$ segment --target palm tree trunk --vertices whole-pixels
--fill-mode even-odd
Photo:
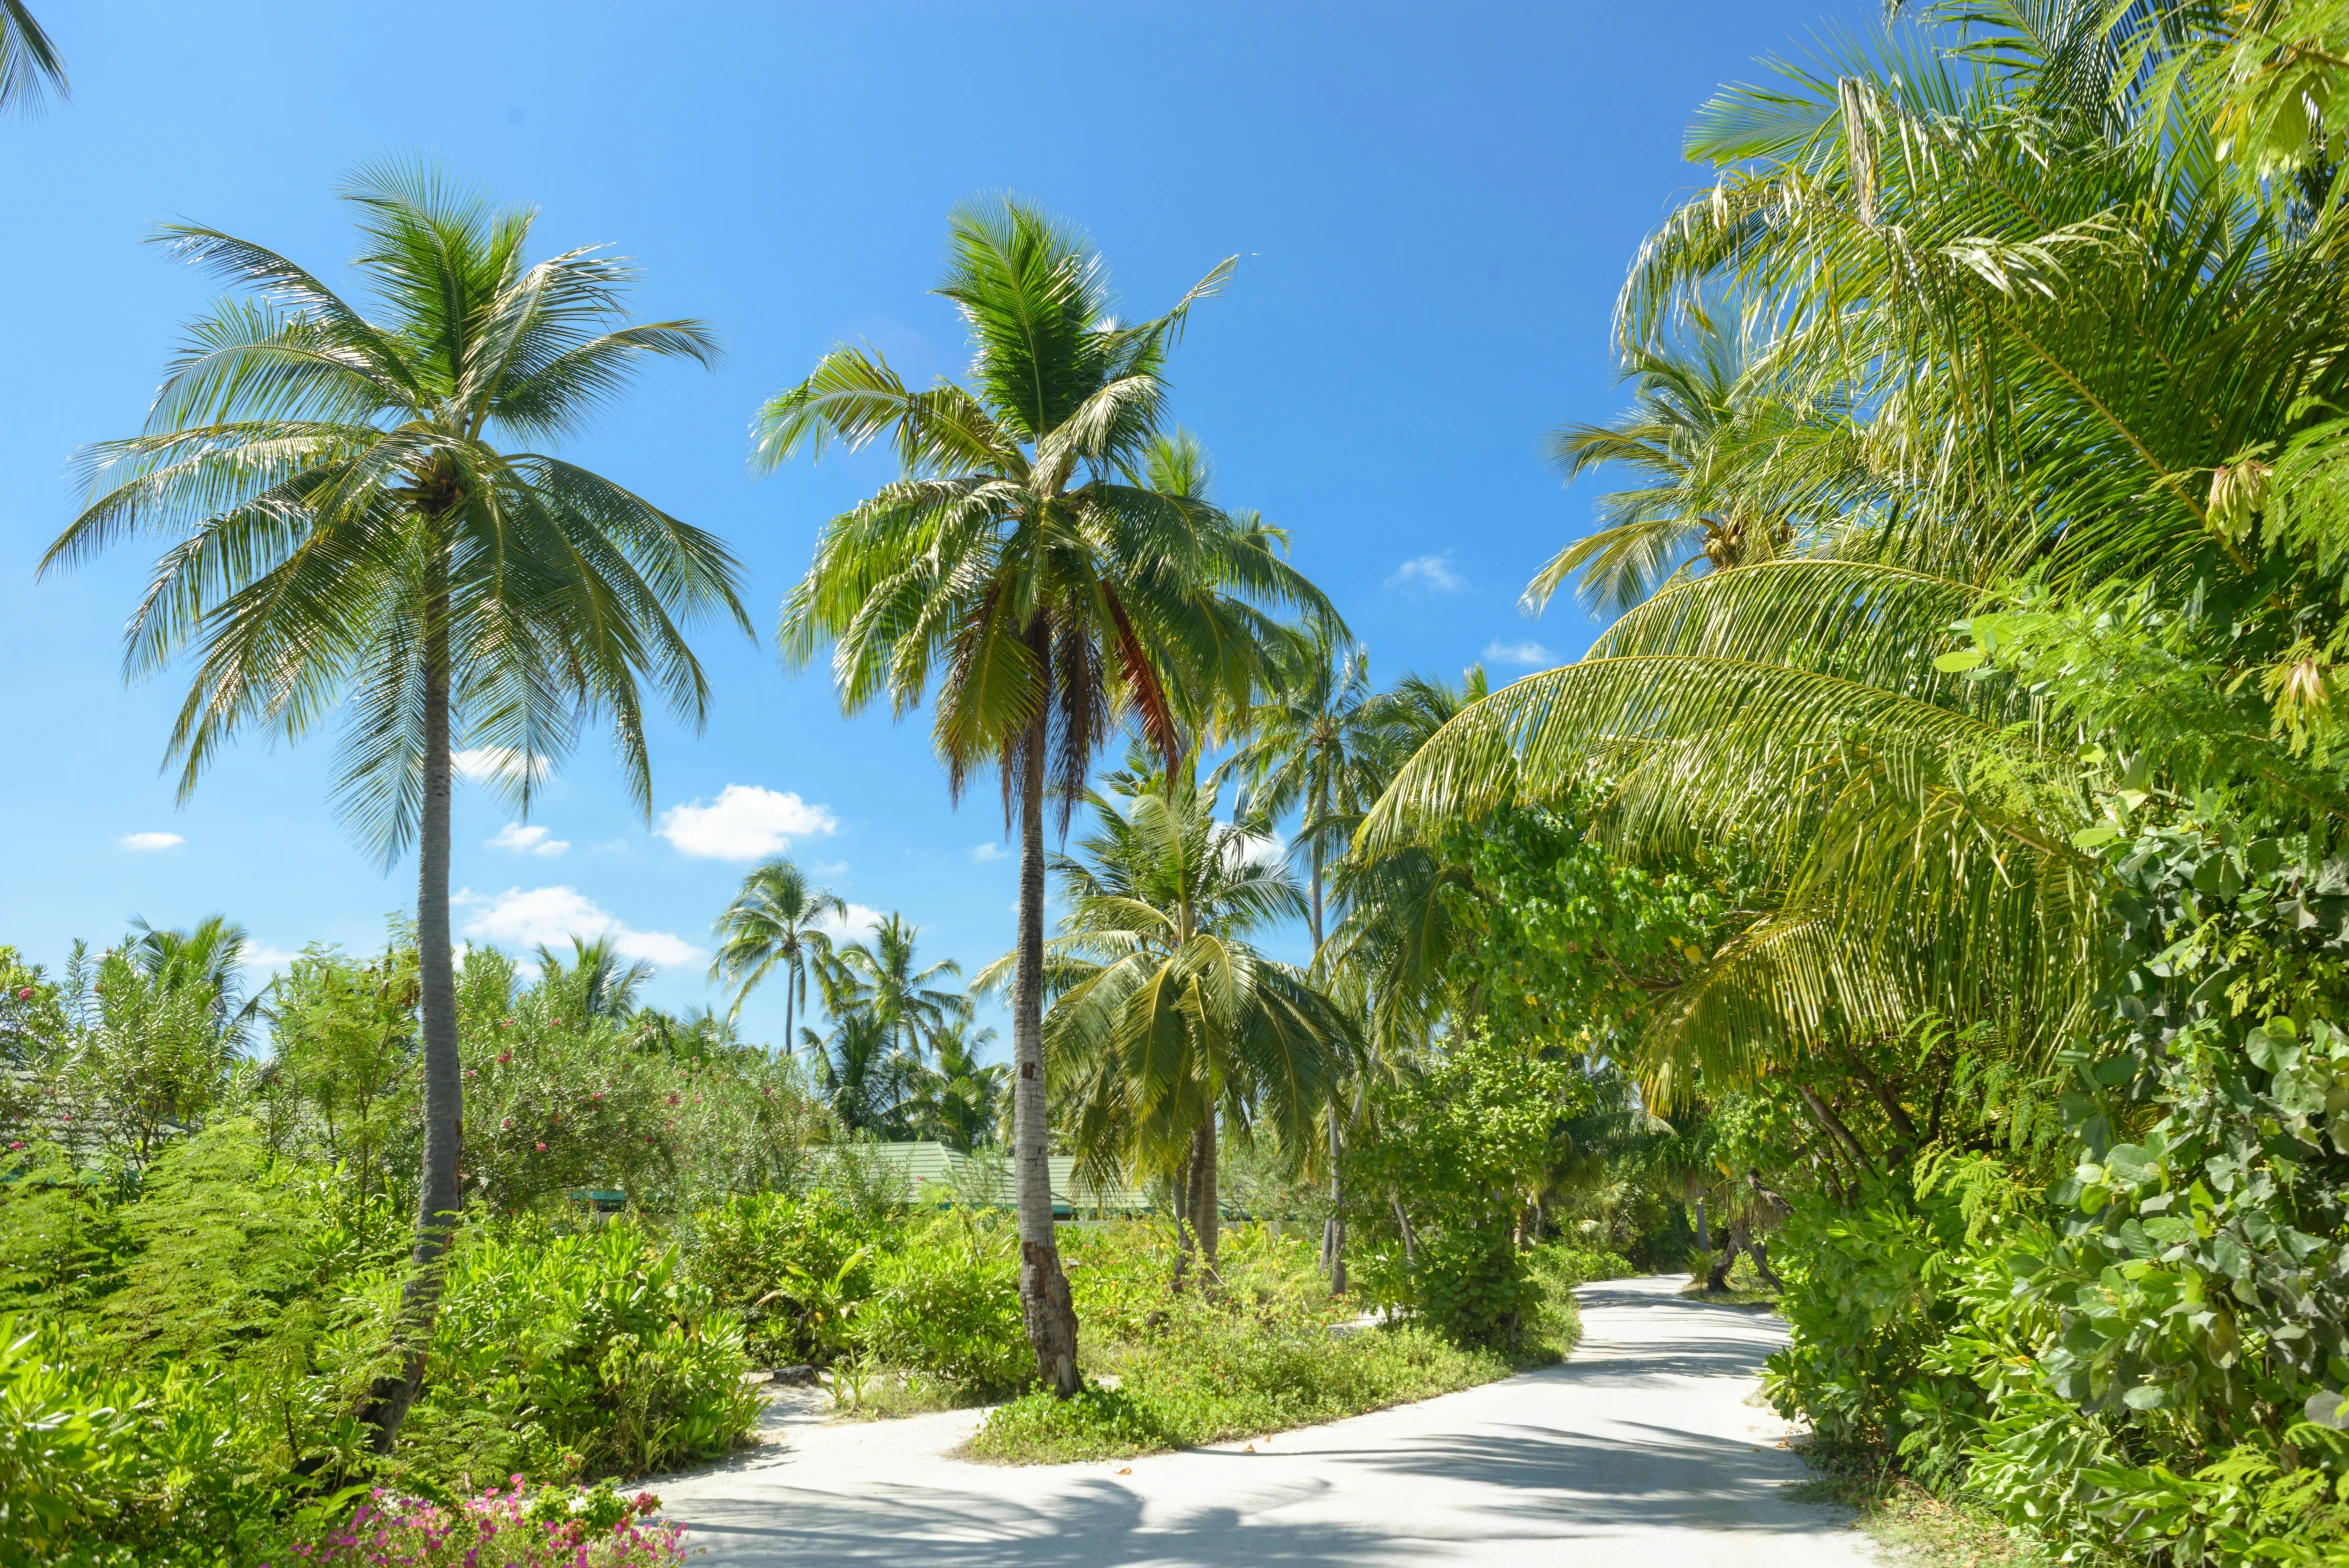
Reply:
[[[1328,1139],[1330,1214],[1325,1222],[1324,1259],[1334,1297],[1346,1294],[1348,1286],[1345,1258],[1345,1229],[1342,1213],[1343,1194],[1340,1170],[1341,1138],[1337,1089],[1333,1084],[1328,1111]],[[1321,967],[1321,950],[1324,939],[1324,869],[1321,845],[1317,837],[1311,849],[1311,931],[1314,947],[1314,966],[1317,974]]]
[[[784,1034],[785,1055],[789,1056],[796,1051],[796,1039],[794,1031],[794,994],[795,984],[804,984],[803,977],[796,964],[789,964],[785,971],[786,1028]]]
[[[1700,1194],[1694,1201],[1694,1213],[1697,1241],[1700,1252],[1709,1254],[1711,1250],[1709,1234],[1706,1199]]]
[[[1082,1387],[1076,1364],[1077,1326],[1068,1284],[1057,1253],[1050,1185],[1047,1099],[1042,1046],[1042,1019],[1045,876],[1044,825],[1047,731],[1045,714],[1039,710],[1020,749],[1024,775],[1020,792],[1021,862],[1017,964],[1014,1003],[1014,1167],[1021,1252],[1021,1300],[1040,1380],[1061,1397],[1073,1396]]]
[[[1193,1222],[1198,1241],[1202,1290],[1213,1292],[1219,1287],[1219,1233],[1220,1229],[1217,1134],[1213,1111],[1195,1135],[1194,1154],[1195,1184]]]
[[[425,639],[423,788],[419,828],[418,919],[421,1055],[424,1083],[424,1129],[416,1242],[394,1329],[396,1365],[375,1382],[359,1415],[378,1454],[389,1453],[423,1381],[427,1351],[445,1276],[446,1254],[462,1201],[457,1177],[462,1135],[462,1099],[450,917],[451,796],[450,683],[446,593],[434,592]]]

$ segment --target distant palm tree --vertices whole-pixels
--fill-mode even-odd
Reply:
[[[916,966],[915,947],[919,929],[894,912],[876,926],[869,941],[850,942],[833,953],[825,967],[826,1009],[836,1016],[851,1012],[871,1015],[898,1051],[920,1063],[930,1042],[947,1026],[968,1018],[971,1004],[963,991],[936,988],[938,979],[961,976],[959,964],[950,958],[921,969]]]
[[[1386,780],[1376,769],[1365,718],[1372,696],[1365,652],[1346,648],[1325,628],[1317,628],[1286,675],[1245,712],[1239,726],[1245,739],[1218,775],[1236,774],[1248,783],[1247,807],[1276,819],[1295,809],[1300,815],[1299,836],[1308,867],[1308,917],[1316,975],[1322,972],[1325,937],[1325,869],[1333,848],[1341,854],[1352,825],[1373,803]],[[1327,1108],[1327,1150],[1332,1213],[1325,1223],[1323,1254],[1334,1294],[1347,1291],[1341,1202],[1341,1110],[1335,1096]]]
[[[1125,802],[1092,796],[1094,825],[1073,856],[1055,857],[1055,869],[1070,911],[1047,950],[1055,999],[1046,1023],[1047,1044],[1067,1086],[1078,1153],[1099,1179],[1128,1168],[1172,1178],[1210,1281],[1218,1264],[1217,1131],[1269,1133],[1291,1160],[1301,1159],[1315,1142],[1318,1118],[1358,1051],[1357,1027],[1304,970],[1263,956],[1247,938],[1306,910],[1291,874],[1241,827],[1216,820],[1216,795],[1183,773]]]
[[[1269,537],[1201,501],[1129,482],[1129,471],[1160,434],[1166,391],[1160,371],[1193,303],[1220,287],[1234,262],[1224,261],[1167,314],[1129,326],[1117,319],[1103,263],[1082,238],[1026,203],[966,206],[951,218],[948,273],[939,291],[959,308],[977,347],[968,381],[912,391],[881,358],[844,346],[825,356],[807,381],[776,396],[758,414],[756,460],[768,467],[836,440],[851,449],[888,437],[902,476],[825,526],[810,572],[787,598],[778,641],[787,660],[802,666],[828,643],[843,707],[856,711],[884,694],[901,714],[935,690],[933,736],[957,796],[977,770],[998,767],[1021,846],[1019,976],[1013,988],[1014,1150],[1025,1317],[1043,1381],[1064,1395],[1077,1391],[1076,1324],[1053,1230],[1042,1021],[1046,802],[1056,800],[1064,828],[1098,751],[1120,714],[1131,715],[1164,758],[1181,754],[1173,688],[1198,712],[1243,704],[1257,683],[1276,624],[1252,600],[1334,616],[1325,599],[1279,558]]]
[[[658,972],[655,964],[645,960],[626,961],[607,936],[587,940],[575,935],[570,939],[573,951],[569,962],[547,945],[539,945],[535,951],[541,972],[538,990],[555,1003],[562,1018],[577,1018],[582,1024],[597,1020],[624,1021],[633,1015],[640,988]]]
[[[730,1024],[737,1019],[750,993],[779,968],[783,973],[786,1014],[783,1038],[787,1052],[794,1038],[794,1004],[805,1006],[808,972],[830,956],[831,940],[820,923],[847,917],[848,904],[827,889],[814,889],[793,862],[780,857],[764,862],[747,874],[737,895],[715,925],[721,944],[709,970],[709,980],[734,986],[734,999],[727,1015]]]
[[[255,293],[199,318],[150,410],[147,433],[90,449],[93,498],[41,562],[46,573],[141,533],[176,535],[128,628],[128,674],[143,677],[192,649],[199,665],[169,742],[184,795],[236,731],[259,726],[295,739],[350,702],[338,795],[348,818],[387,862],[416,842],[425,1120],[417,1243],[397,1327],[401,1356],[362,1412],[380,1450],[390,1449],[418,1388],[460,1194],[455,1182],[462,1104],[450,914],[450,807],[459,745],[498,760],[492,782],[525,811],[544,769],[589,722],[610,722],[637,807],[649,813],[651,785],[642,717],[647,680],[680,715],[702,721],[708,685],[680,630],[680,617],[713,610],[750,630],[735,593],[736,563],[719,542],[607,479],[562,460],[504,444],[564,437],[610,402],[645,355],[713,359],[712,338],[696,321],[629,323],[622,308],[632,269],[587,249],[528,264],[531,212],[496,208],[425,170],[364,170],[350,191],[363,244],[353,266],[376,292],[373,319],[286,257],[214,229],[176,223],[158,236],[178,254]]]
[[[852,1011],[836,1015],[827,1035],[803,1027],[801,1041],[814,1060],[825,1096],[844,1131],[901,1139],[908,1134],[908,1112],[921,1086],[921,1062],[899,1049],[890,1031],[876,1014]]]
[[[218,1032],[226,1045],[242,1046],[247,1027],[260,1010],[261,996],[246,1000],[243,995],[243,959],[250,937],[245,928],[220,915],[211,915],[187,931],[153,927],[135,916],[132,921],[132,936],[124,948],[131,962],[166,990],[198,990],[209,994]]]
[[[931,1036],[930,1043],[937,1065],[924,1076],[914,1113],[919,1131],[966,1153],[978,1145],[996,1140],[1010,1070],[1000,1063],[982,1065],[977,1059],[979,1052],[996,1038],[993,1028],[972,1028],[968,1017],[954,1019]]]
[[[24,112],[36,106],[44,92],[53,90],[61,99],[69,93],[62,58],[22,0],[0,0],[0,112]]]

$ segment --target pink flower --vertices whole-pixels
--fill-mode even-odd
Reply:
[[[30,1000],[34,997],[35,993],[32,987],[21,987],[17,994],[19,1000]]]
[[[547,1148],[547,1144],[542,1141],[535,1144],[535,1152],[546,1152]]]
[[[509,1117],[501,1120],[501,1130],[510,1130],[513,1125],[512,1119]]]
[[[604,1097],[601,1092],[595,1092],[590,1095],[591,1101],[600,1102]]]
[[[499,1053],[495,1060],[500,1064],[507,1064],[510,1060],[511,1052]]]
[[[11,1140],[8,1147],[11,1151],[21,1149],[25,1146],[22,1140]]]
[[[667,1096],[667,1104],[674,1106],[681,1103],[681,1097],[677,1094],[673,1093]]]

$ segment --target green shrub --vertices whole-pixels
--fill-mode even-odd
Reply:
[[[241,1430],[239,1405],[222,1380],[182,1367],[144,1381],[110,1367],[105,1347],[58,1324],[0,1318],[0,1566],[45,1563],[129,1564],[234,1563],[272,1537],[293,1480],[256,1452],[251,1433]]]
[[[906,1238],[899,1252],[883,1256],[874,1269],[875,1292],[858,1313],[854,1331],[857,1344],[890,1365],[948,1381],[968,1398],[994,1398],[1019,1391],[1033,1381],[1036,1361],[1026,1336],[1018,1289],[1018,1268],[1011,1227],[984,1228],[969,1215],[940,1216]]]
[[[1034,1462],[1103,1458],[1204,1443],[1326,1421],[1452,1391],[1506,1375],[1511,1365],[1495,1354],[1466,1350],[1414,1323],[1336,1334],[1312,1318],[1267,1319],[1247,1312],[1193,1301],[1178,1306],[1155,1335],[1116,1351],[1117,1386],[1063,1401],[1041,1391],[994,1411],[970,1444],[978,1457]]]
[[[863,1215],[827,1190],[797,1194],[769,1193],[734,1198],[693,1216],[688,1265],[695,1280],[742,1325],[747,1351],[761,1365],[799,1364],[828,1360],[850,1348],[848,1317],[874,1290],[872,1259],[885,1235]]]
[[[457,1248],[431,1348],[430,1376],[402,1437],[399,1462],[428,1475],[482,1479],[517,1472],[543,1477],[640,1473],[726,1452],[755,1422],[759,1401],[745,1385],[741,1330],[681,1268],[678,1254],[625,1222],[597,1232],[549,1237],[530,1226],[479,1227],[466,1233]]]

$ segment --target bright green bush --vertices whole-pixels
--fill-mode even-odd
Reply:
[[[884,1228],[831,1192],[818,1190],[801,1193],[766,1193],[736,1197],[693,1216],[688,1257],[692,1276],[742,1325],[748,1354],[762,1365],[783,1365],[827,1361],[853,1347],[849,1317],[874,1291],[873,1258],[885,1237]]]
[[[1034,1380],[1036,1360],[1026,1337],[1019,1295],[1015,1229],[1007,1225],[988,1226],[965,1213],[938,1217],[909,1231],[896,1252],[884,1255],[874,1269],[874,1293],[860,1308],[853,1328],[857,1344],[890,1365],[946,1381],[968,1398],[995,1398],[1020,1391]]]
[[[1040,1391],[993,1411],[970,1445],[978,1457],[1036,1462],[1105,1458],[1277,1431],[1353,1415],[1482,1383],[1509,1372],[1510,1364],[1492,1353],[1466,1350],[1414,1323],[1336,1334],[1314,1319],[1268,1320],[1231,1309],[1192,1303],[1174,1313],[1155,1337],[1117,1350],[1115,1389],[1094,1388],[1066,1402]]]
[[[600,1231],[550,1237],[528,1226],[481,1227],[465,1234],[456,1252],[430,1352],[431,1376],[402,1436],[400,1463],[429,1475],[483,1479],[514,1472],[553,1478],[641,1473],[724,1452],[754,1423],[759,1402],[741,1379],[748,1367],[740,1329],[683,1270],[677,1252],[624,1222]]]

